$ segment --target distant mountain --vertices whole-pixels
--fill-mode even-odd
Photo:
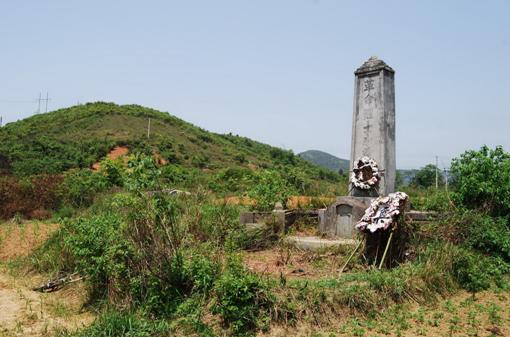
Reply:
[[[349,160],[339,158],[326,152],[321,151],[317,150],[310,150],[297,154],[303,159],[321,167],[326,168],[332,170],[336,172],[341,168],[344,172],[348,172],[350,168]],[[417,171],[416,169],[398,169],[397,172],[400,176],[402,185],[408,185],[411,181]]]
[[[341,169],[345,172],[349,172],[349,160],[339,158],[326,152],[321,151],[317,150],[310,150],[297,154],[302,158],[312,163],[317,165],[337,172]]]

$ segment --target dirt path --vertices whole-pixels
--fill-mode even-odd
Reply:
[[[32,291],[30,287],[41,277],[14,277],[7,274],[5,270],[0,270],[0,336],[53,336],[57,330],[65,330],[72,331],[89,324],[93,321],[95,315],[82,309],[85,290],[83,284],[65,288],[57,292],[45,294]]]
[[[86,299],[87,290],[85,284],[78,282],[68,286],[57,292],[44,294],[32,291],[31,287],[46,281],[42,275],[12,274],[16,272],[6,267],[9,262],[16,258],[26,256],[44,242],[52,232],[58,229],[59,224],[27,223],[19,225],[10,223],[0,224],[0,337],[23,336],[54,336],[57,330],[75,330],[92,322],[94,318],[93,314],[83,309],[83,304]]]

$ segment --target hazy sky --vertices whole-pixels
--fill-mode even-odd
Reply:
[[[323,150],[346,159],[350,154],[354,70],[372,55],[377,55],[396,70],[397,166],[401,168],[416,168],[432,162],[438,154],[440,167],[467,149],[478,149],[483,143],[492,146],[499,144],[510,150],[510,20],[510,1],[442,1],[251,0],[111,1],[104,0],[16,1],[2,0],[0,4],[0,115],[8,122],[29,116],[36,111],[39,92],[50,94],[49,110],[90,101],[110,101],[122,104],[135,103],[166,111],[211,131],[238,134],[298,152],[309,149]]]

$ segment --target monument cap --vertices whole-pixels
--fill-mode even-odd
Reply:
[[[376,56],[372,56],[364,63],[355,72],[356,75],[360,74],[373,72],[381,70],[386,70],[392,73],[396,72],[395,71],[383,61],[381,60]]]

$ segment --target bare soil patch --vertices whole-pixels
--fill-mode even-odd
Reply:
[[[129,153],[129,149],[127,147],[117,146],[108,153],[106,157],[111,160],[115,160],[123,156],[125,156]],[[100,163],[98,162],[99,163],[94,163],[92,167],[92,170],[96,171],[100,170]]]
[[[27,256],[35,249],[45,242],[50,235],[59,228],[59,224],[51,223],[31,222],[20,224],[8,223],[0,224],[0,262],[5,262],[17,258]]]
[[[244,263],[249,270],[257,273],[274,277],[284,276],[290,279],[312,279],[337,277],[341,267],[346,259],[347,250],[352,248],[348,246],[345,251],[331,251],[319,252],[303,251],[288,247],[275,247],[270,249],[250,252],[248,251],[243,253]]]
[[[5,223],[0,225],[0,336],[53,336],[57,330],[75,330],[85,325],[89,325],[94,319],[94,313],[84,310],[83,306],[88,297],[88,290],[85,283],[79,282],[66,286],[59,291],[51,293],[41,293],[30,290],[32,287],[47,281],[44,276],[32,274],[12,275],[7,268],[1,265],[13,259],[27,256],[44,242],[53,232],[59,228],[59,224],[33,223],[25,223],[20,225],[12,223]]]
[[[43,279],[39,276],[33,276],[13,277],[7,274],[5,270],[0,270],[0,336],[53,336],[56,330],[66,330],[73,331],[92,323],[94,316],[91,312],[82,309],[88,292],[84,283],[75,283],[57,292],[51,293],[41,293],[35,292],[29,289]]]

